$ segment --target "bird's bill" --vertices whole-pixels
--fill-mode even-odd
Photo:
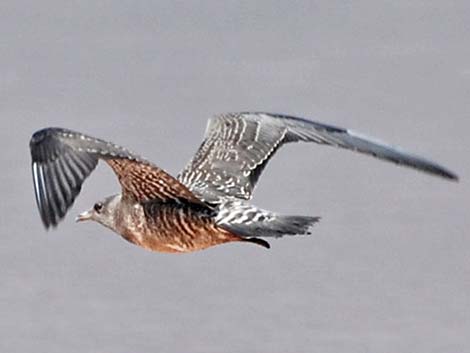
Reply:
[[[92,217],[92,210],[88,210],[88,211],[83,212],[78,215],[75,220],[76,222],[80,222],[90,220]]]

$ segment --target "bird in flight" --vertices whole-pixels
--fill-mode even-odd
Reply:
[[[262,238],[274,238],[290,235],[310,234],[311,227],[319,221],[319,217],[283,215],[259,208],[249,203],[258,179],[269,160],[282,145],[292,142],[311,142],[343,148],[363,153],[454,181],[458,180],[457,175],[438,164],[369,138],[349,130],[296,117],[276,114],[255,112],[223,114],[213,117],[208,122],[203,142],[192,159],[176,178],[145,159],[118,145],[77,132],[61,128],[45,128],[34,133],[30,141],[33,181],[37,204],[42,221],[46,228],[55,227],[63,218],[79,193],[83,183],[101,159],[113,169],[121,186],[121,193],[96,202],[92,208],[77,217],[77,221],[93,220],[121,235],[126,240],[149,250],[174,253],[190,252],[229,242],[244,242],[257,244],[269,248],[269,243]]]

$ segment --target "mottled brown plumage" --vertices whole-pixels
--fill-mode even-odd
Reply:
[[[205,204],[197,198],[181,183],[161,169],[155,166],[123,158],[111,158],[106,160],[116,174],[122,188],[122,199],[116,215],[116,229],[126,240],[149,250],[164,252],[189,252],[202,249],[231,241],[253,241],[253,239],[243,238],[215,224],[214,212]]]
[[[410,167],[451,180],[458,180],[455,174],[437,164],[345,129],[288,116],[263,113],[237,113],[218,116],[209,121],[205,138],[194,157],[176,179],[155,165],[124,148],[108,142],[69,130],[58,128],[49,128],[38,131],[32,137],[30,143],[34,187],[36,199],[41,218],[46,228],[54,227],[61,221],[79,193],[83,183],[94,169],[101,158],[114,170],[121,186],[121,194],[112,196],[95,204],[93,208],[79,215],[78,220],[94,220],[109,228],[130,242],[150,250],[164,252],[191,252],[224,243],[237,241],[250,242],[269,248],[269,243],[256,237],[279,237],[287,235],[310,234],[310,229],[320,217],[286,216],[260,209],[248,203],[251,198],[258,179],[269,160],[283,144],[300,141],[311,142],[353,150]]]
[[[31,149],[33,160],[33,177],[40,214],[46,227],[55,226],[72,204],[85,179],[96,166],[98,159],[103,159],[114,171],[121,185],[122,193],[108,198],[102,202],[96,203],[92,209],[81,214],[76,220],[94,220],[113,230],[130,242],[150,250],[164,252],[189,252],[224,243],[236,241],[251,242],[269,248],[268,243],[260,239],[239,236],[224,227],[216,223],[216,213],[212,207],[195,196],[186,186],[158,167],[119,146],[65,129],[51,128],[35,132],[31,141]]]
[[[187,252],[204,249],[216,245],[233,241],[244,241],[247,240],[230,232],[215,224],[214,217],[206,210],[199,209],[193,205],[177,203],[166,203],[152,202],[144,205],[127,203],[120,208],[118,213],[117,230],[128,241],[147,249],[162,252]]]
[[[138,202],[156,201],[165,202],[183,200],[197,204],[204,204],[197,198],[182,184],[157,166],[123,158],[109,158],[105,160],[111,167],[116,174],[121,185],[123,196],[131,198]]]

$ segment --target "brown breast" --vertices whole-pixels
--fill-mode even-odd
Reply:
[[[220,244],[233,241],[240,241],[244,239],[216,225],[212,216],[200,211],[193,205],[173,203],[153,203],[144,205],[137,203],[130,205],[123,205],[118,215],[117,230],[125,239],[144,248],[154,251],[175,253],[176,252],[190,252],[203,249]]]

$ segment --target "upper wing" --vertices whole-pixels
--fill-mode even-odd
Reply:
[[[105,160],[112,168],[116,174],[122,187],[123,197],[132,198],[140,202],[153,201],[187,201],[195,203],[202,203],[186,187],[161,169],[127,150],[117,145],[76,132],[59,128],[48,128],[35,132],[30,141],[33,179],[37,205],[45,227],[56,226],[72,205],[81,188],[84,181],[95,168],[99,159]]]
[[[445,168],[435,163],[391,146],[366,137],[349,130],[315,122],[300,118],[282,115],[265,113],[234,113],[217,116],[209,120],[204,140],[192,160],[177,178],[199,197],[208,202],[219,202],[222,197],[233,197],[243,199],[250,199],[257,181],[262,171],[277,149],[285,143],[302,141],[335,146],[356,151],[423,171],[435,175],[454,180],[459,179],[456,175]]]

